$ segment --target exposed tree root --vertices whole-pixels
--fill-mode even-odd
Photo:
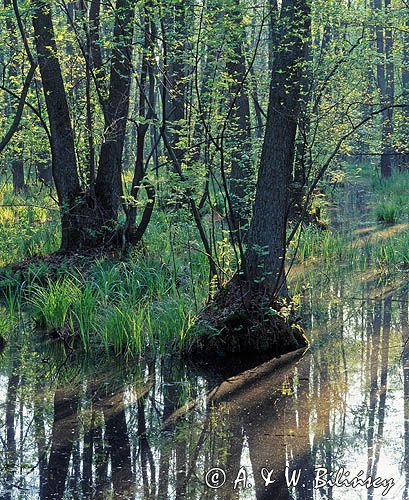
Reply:
[[[227,284],[201,312],[198,322],[198,334],[187,349],[188,354],[205,356],[220,355],[252,355],[263,354],[280,355],[307,346],[308,342],[301,327],[283,314],[285,304],[276,300],[268,300],[264,297],[258,296],[240,285],[239,281],[236,277]]]

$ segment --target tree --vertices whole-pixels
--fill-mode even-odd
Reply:
[[[16,194],[24,190],[25,186],[25,179],[24,164],[23,151],[22,153],[23,146],[20,141],[17,146],[12,149],[11,156],[12,156],[11,163],[11,168],[13,180],[13,189]],[[14,84],[18,76],[18,62],[14,60],[9,63],[9,78]],[[17,47],[17,38],[11,17],[6,20],[7,31],[8,30],[11,36],[12,46]],[[16,111],[10,100],[9,108],[9,114],[13,115]],[[4,7],[11,7],[11,0],[4,0]],[[17,56],[14,53],[14,58]],[[10,57],[13,57],[12,53]]]
[[[376,47],[379,59],[377,66],[377,80],[379,91],[381,101],[385,104],[392,105],[394,101],[394,81],[393,46],[393,36],[391,27],[388,24],[385,28],[381,25],[377,25],[376,30]],[[395,152],[392,144],[393,124],[393,108],[389,107],[381,116],[382,135],[381,172],[382,177],[388,177],[391,175],[395,161]],[[390,22],[387,16],[391,5],[390,0],[386,0],[382,6],[382,0],[374,0],[375,11],[378,16],[385,12],[386,23]]]
[[[305,50],[310,24],[310,10],[308,0],[284,0],[278,25],[280,45],[276,48],[271,76],[266,128],[258,173],[254,206],[249,229],[246,252],[238,274],[221,291],[203,312],[202,318],[204,322],[224,331],[219,336],[205,337],[192,350],[240,352],[265,351],[286,351],[305,345],[305,340],[300,332],[288,326],[277,314],[279,307],[279,296],[286,293],[284,266],[287,242],[286,233],[288,214],[288,200],[294,156],[302,70],[305,57]]]
[[[231,54],[226,63],[226,67],[230,83],[230,108],[229,117],[231,130],[229,132],[230,137],[231,156],[230,193],[233,213],[231,215],[233,229],[242,237],[245,233],[249,218],[249,192],[251,192],[252,173],[251,154],[251,127],[250,106],[246,80],[247,74],[244,48],[245,44],[245,35],[240,3],[235,0],[230,16],[232,19],[231,40]]]
[[[49,4],[33,0],[33,22],[38,59],[50,127],[53,176],[61,209],[62,241],[61,248],[66,251],[94,248],[102,243],[114,244],[121,241],[117,226],[122,194],[122,160],[130,96],[132,60],[132,49],[134,5],[132,1],[118,0],[114,12],[114,24],[109,82],[106,86],[103,77],[102,58],[98,43],[99,15],[99,2],[93,2],[89,14],[89,26],[87,50],[83,48],[87,73],[92,71],[104,118],[104,136],[100,151],[98,171],[95,180],[91,174],[86,184],[80,182],[79,169],[74,140],[74,134],[61,66],[58,56],[58,48],[56,44],[52,19],[52,10]],[[92,164],[88,168],[92,173]]]

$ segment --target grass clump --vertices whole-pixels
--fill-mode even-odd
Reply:
[[[34,186],[27,187],[24,195],[14,195],[11,183],[6,183],[0,193],[0,265],[4,266],[11,263],[19,261],[38,255],[45,255],[57,250],[60,244],[59,217],[59,209],[46,191]]]
[[[375,213],[376,217],[379,222],[384,222],[388,224],[394,224],[398,222],[401,217],[403,213],[403,208],[401,205],[397,204],[392,201],[383,201],[377,205],[375,209]]]
[[[376,203],[374,209],[374,213],[378,221],[390,224],[396,224],[403,217],[407,217],[409,214],[409,172],[396,172],[389,178],[379,180],[374,183],[374,188],[376,195]]]
[[[52,332],[63,330],[66,325],[69,318],[69,314],[75,302],[79,302],[82,292],[76,281],[71,278],[61,278],[54,281],[49,281],[47,286],[34,285],[30,294],[29,301],[33,318],[39,326],[43,327]]]
[[[174,285],[168,268],[162,263],[149,263],[142,261],[138,264],[131,262],[121,262],[115,263],[104,261],[96,264],[87,275],[79,273],[59,278],[55,281],[49,281],[46,286],[35,284],[28,291],[31,313],[37,324],[47,331],[56,333],[71,342],[79,340],[86,351],[103,349],[116,354],[143,354],[149,352],[165,353],[170,349],[177,350],[181,348],[186,340],[192,320],[191,310],[192,306],[191,300],[186,291],[181,291]]]

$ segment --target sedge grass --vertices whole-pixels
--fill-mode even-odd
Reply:
[[[155,222],[149,226],[145,239],[148,257],[135,250],[123,263],[103,257],[85,269],[62,269],[57,279],[47,280],[47,264],[37,264],[29,271],[24,287],[15,292],[17,282],[11,275],[3,289],[5,306],[13,316],[20,316],[22,304],[28,304],[31,317],[47,331],[60,331],[78,340],[86,352],[98,352],[102,350],[116,354],[166,353],[180,350],[189,343],[195,318],[196,305],[203,305],[208,289],[208,264],[198,242],[194,227],[185,221],[178,223],[172,220],[170,224],[166,214],[158,211]],[[381,269],[391,269],[409,265],[409,232],[404,231],[380,238],[373,236],[356,238],[351,231],[331,229],[319,229],[309,226],[300,233],[296,260],[302,264],[310,260],[325,271],[335,272],[341,264],[363,272],[373,265]],[[0,211],[0,233],[9,246],[0,245],[0,262],[4,264],[29,257],[34,254],[48,253],[59,247],[58,223],[52,210],[27,207]],[[393,217],[394,221],[404,220],[407,215],[407,199],[409,191],[405,191],[409,176],[402,181],[394,178],[375,186],[379,203],[390,203],[400,209]],[[228,239],[222,234],[218,242],[220,262],[231,272],[235,265],[234,258]],[[297,236],[289,253],[291,258],[296,246]],[[171,237],[164,237],[169,231],[172,226]]]

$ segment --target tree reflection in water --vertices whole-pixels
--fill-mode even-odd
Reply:
[[[1,361],[1,499],[23,498],[60,499],[64,498],[217,499],[228,500],[242,498],[301,500],[320,498],[381,498],[381,489],[358,488],[354,491],[330,485],[314,490],[315,467],[322,466],[333,472],[344,466],[354,475],[361,469],[373,476],[394,477],[397,483],[388,498],[408,498],[409,470],[409,393],[408,290],[404,288],[380,297],[372,296],[372,284],[362,283],[358,293],[344,283],[334,281],[313,292],[309,310],[303,311],[315,341],[310,351],[291,354],[250,367],[242,366],[233,373],[225,361],[222,369],[185,366],[168,357],[163,362],[134,360],[118,365],[101,357],[97,365],[54,344],[36,345],[30,336],[23,344],[10,343]],[[218,490],[205,485],[205,473],[214,466],[225,470],[226,482]],[[284,470],[300,471],[300,482],[288,489]],[[245,468],[248,485],[239,480],[236,490],[234,485],[241,467]],[[266,485],[262,476],[269,472],[270,484]]]

